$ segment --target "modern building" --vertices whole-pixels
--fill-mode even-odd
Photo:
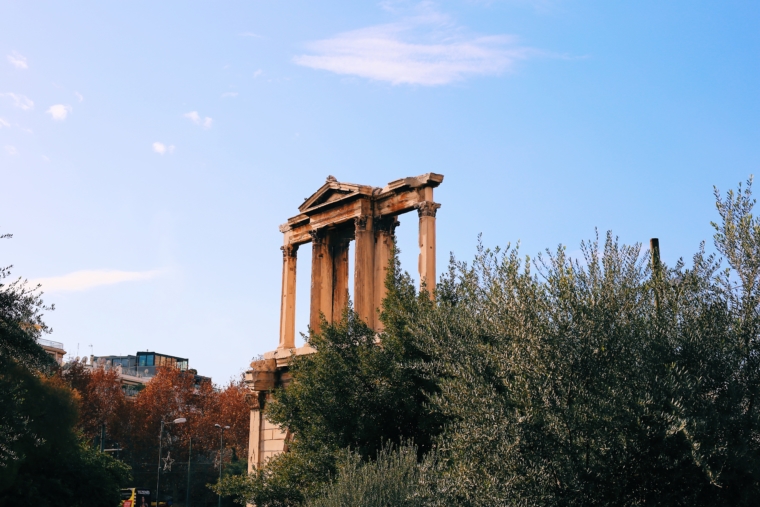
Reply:
[[[90,366],[103,368],[107,370],[114,369],[120,376],[123,390],[128,397],[136,396],[148,381],[156,375],[159,366],[176,368],[194,375],[195,384],[198,388],[202,382],[210,382],[211,378],[198,375],[196,370],[188,368],[189,359],[159,353],[151,351],[140,351],[133,355],[90,356]]]
[[[44,339],[38,339],[37,342],[46,352],[54,358],[59,365],[63,365],[63,358],[66,353],[63,343]]]

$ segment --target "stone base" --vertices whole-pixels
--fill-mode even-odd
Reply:
[[[307,344],[302,347],[294,349],[278,349],[264,354],[263,359],[251,362],[251,369],[245,373],[245,381],[250,390],[248,398],[251,409],[248,466],[249,473],[265,464],[267,460],[287,450],[291,437],[290,432],[285,428],[281,428],[268,421],[263,413],[266,404],[271,397],[271,392],[276,388],[285,386],[292,381],[289,371],[289,363],[292,357],[315,353],[314,349]]]

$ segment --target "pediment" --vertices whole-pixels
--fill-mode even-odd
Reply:
[[[346,200],[363,195],[372,195],[374,188],[370,186],[358,185],[358,184],[339,182],[332,176],[327,179],[325,184],[313,194],[305,200],[303,204],[298,208],[301,213],[307,213],[311,210],[334,202]]]

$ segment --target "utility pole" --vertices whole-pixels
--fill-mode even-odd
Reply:
[[[190,496],[191,474],[191,463],[192,441],[192,437],[190,437],[189,442],[188,464],[187,471],[187,489],[185,505],[186,507],[190,507]]]
[[[156,507],[158,507],[158,493],[160,489],[160,480],[161,464],[162,444],[164,428],[164,420],[161,421],[161,426],[159,438],[159,447],[158,460],[157,475],[156,498]]]
[[[662,274],[661,264],[659,238],[651,238],[650,241],[651,265],[652,269],[652,277],[659,282]],[[655,289],[655,308],[658,313],[660,309],[660,298],[658,286],[655,283],[654,291]]]
[[[161,425],[159,437],[159,447],[158,460],[157,475],[156,498],[156,507],[160,506],[159,505],[160,480],[161,466],[162,442],[165,424],[182,424],[186,422],[186,418],[178,418],[173,421],[166,423],[162,418]]]
[[[219,466],[219,480],[220,486],[222,480],[223,458],[223,434],[226,429],[230,429],[230,426],[223,426],[219,424],[213,425],[220,430],[220,443]],[[218,507],[221,507],[221,493],[219,493],[218,498]]]

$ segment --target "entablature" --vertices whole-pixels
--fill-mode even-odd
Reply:
[[[287,245],[298,245],[312,242],[312,232],[325,228],[335,228],[351,222],[355,219],[364,217],[375,219],[403,214],[418,208],[421,204],[432,200],[432,189],[438,186],[443,180],[443,174],[427,173],[419,176],[403,178],[389,183],[382,188],[338,182],[332,175],[322,187],[299,207],[301,213],[291,218],[278,229],[285,235],[283,242]]]

